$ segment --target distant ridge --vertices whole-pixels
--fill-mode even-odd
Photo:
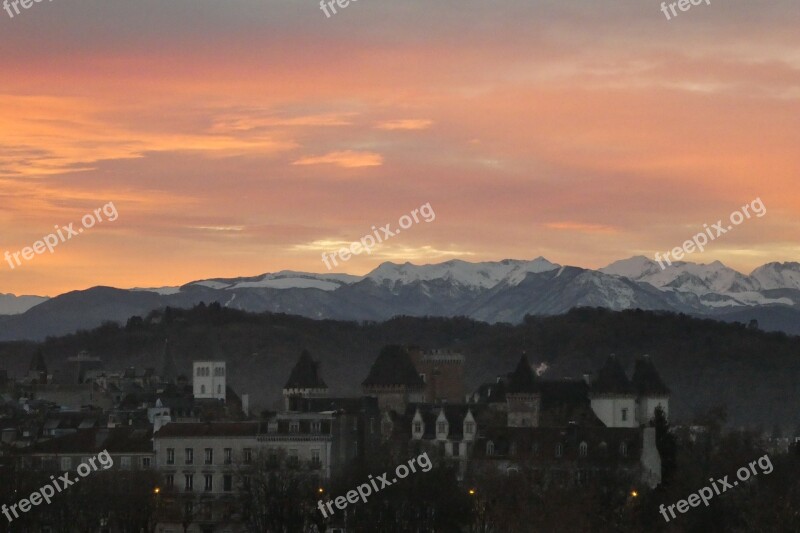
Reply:
[[[731,321],[757,321],[762,329],[800,334],[800,263],[767,263],[747,276],[716,261],[707,265],[679,261],[664,269],[644,256],[617,261],[598,270],[559,265],[541,257],[529,261],[508,259],[490,262],[451,261],[426,265],[383,263],[365,276],[330,273],[278,272],[249,277],[197,280],[178,287],[122,289],[99,287],[69,293],[50,299],[43,299],[19,314],[0,317],[0,340],[39,340],[48,335],[66,334],[100,325],[104,321],[124,322],[132,316],[168,306],[186,308],[204,302],[242,310],[279,312],[312,318],[381,321],[398,315],[421,316],[466,316],[486,322],[520,323],[526,315],[551,315],[564,313],[575,307],[599,307],[614,310],[634,309],[665,310]]]

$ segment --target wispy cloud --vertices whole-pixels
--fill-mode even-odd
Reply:
[[[377,124],[375,128],[385,130],[421,130],[429,128],[433,124],[433,120],[423,119],[400,119],[398,120],[391,120],[382,122]]]
[[[615,227],[599,224],[590,224],[571,221],[563,221],[559,222],[546,223],[545,226],[550,229],[574,231],[584,233],[615,233],[618,231]]]
[[[334,151],[321,156],[307,156],[294,161],[292,165],[311,165],[330,164],[345,168],[353,168],[379,166],[383,165],[383,158],[380,154],[373,152],[346,150],[344,151]]]

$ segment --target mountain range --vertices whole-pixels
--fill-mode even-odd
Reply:
[[[598,270],[554,264],[544,258],[473,263],[457,260],[428,265],[384,263],[365,276],[284,271],[252,277],[205,279],[175,287],[123,289],[96,287],[34,302],[23,312],[7,313],[0,317],[0,340],[36,340],[98,326],[105,321],[122,322],[167,306],[185,308],[204,302],[254,312],[272,311],[320,319],[383,321],[394,316],[464,316],[491,323],[520,323],[526,315],[551,315],[564,313],[575,307],[599,307],[614,310],[634,309],[671,311],[726,321],[750,322],[755,319],[763,330],[800,334],[800,262],[769,263],[755,269],[749,276],[738,272],[717,261],[707,265],[679,261],[664,269],[648,258],[639,256],[615,262]]]

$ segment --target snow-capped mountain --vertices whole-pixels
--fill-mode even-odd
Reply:
[[[401,265],[389,262],[384,263],[370,273],[366,277],[381,285],[407,285],[414,282],[422,281],[443,280],[476,290],[493,288],[503,281],[517,286],[530,273],[539,273],[557,269],[560,266],[550,262],[542,257],[530,261],[512,260],[508,259],[497,262],[490,262],[472,263],[460,260],[453,260],[438,264],[426,265],[419,266],[408,263]]]
[[[771,289],[784,289],[788,288],[800,290],[800,263],[796,262],[779,263],[773,262],[757,268],[751,273],[751,277],[758,281],[762,289],[766,290]]]
[[[713,308],[776,304],[793,305],[800,301],[783,294],[764,294],[763,289],[799,289],[800,285],[793,287],[791,274],[797,275],[800,282],[800,270],[783,269],[780,263],[772,263],[759,268],[750,276],[746,276],[717,261],[710,264],[700,264],[685,262],[675,262],[663,269],[655,262],[642,256],[637,256],[629,259],[619,261],[599,270],[604,273],[624,277],[634,281],[647,283],[664,291],[672,291],[678,295],[690,293],[698,297],[701,304]],[[762,271],[762,276],[772,281],[771,286],[765,287],[761,280],[755,274],[773,264],[771,269]],[[779,277],[778,272],[785,274],[785,278]]]
[[[344,285],[351,284],[363,278],[359,276],[332,273],[328,274],[315,274],[291,271],[286,270],[271,274],[265,274],[252,278],[212,279],[193,282],[187,285],[197,285],[219,290],[227,290],[251,288],[271,288],[276,289],[313,288],[331,292]]]
[[[426,265],[383,263],[365,276],[325,273],[321,274],[286,271],[251,277],[196,280],[179,287],[125,290],[102,287],[68,293],[43,302],[18,315],[0,317],[0,340],[37,339],[99,325],[109,319],[124,323],[131,315],[142,315],[164,306],[183,307],[215,302],[226,307],[256,312],[270,311],[300,315],[316,319],[383,320],[399,315],[466,316],[489,322],[521,322],[527,314],[558,314],[580,306],[602,307],[615,310],[633,309],[662,310],[747,322],[756,318],[762,328],[800,333],[800,265],[796,263],[771,263],[758,268],[748,277],[718,262],[706,265],[678,261],[665,269],[646,257],[631,257],[598,270],[558,265],[540,257],[531,261],[513,260],[474,263],[458,260]]]

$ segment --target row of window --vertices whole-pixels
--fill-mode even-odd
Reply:
[[[437,422],[437,434],[448,434],[448,422],[444,421],[439,421],[441,422]],[[475,430],[475,423],[470,421],[464,423],[464,432],[466,435],[470,435],[474,434]],[[421,421],[415,421],[414,424],[414,433],[423,433],[423,425]]]
[[[214,448],[204,448],[204,465],[214,465]],[[184,453],[184,464],[189,465],[194,464],[194,448],[185,448]],[[232,448],[223,448],[223,464],[228,465],[232,464],[233,460],[232,453]],[[252,462],[252,448],[244,448],[242,452],[242,460],[246,465]],[[175,448],[167,448],[166,453],[166,464],[171,465],[175,464]]]
[[[184,492],[190,492],[194,490],[194,474],[184,474]],[[231,492],[233,489],[233,476],[230,474],[223,474],[223,492]],[[204,474],[203,477],[204,482],[203,489],[204,492],[209,492],[213,491],[213,480],[214,476],[211,474]],[[175,481],[174,474],[168,474],[164,476],[166,488],[170,489],[175,487]]]
[[[585,457],[588,455],[588,444],[582,441],[579,445],[579,457]],[[557,443],[554,451],[554,455],[557,459],[563,457],[564,447],[562,443]],[[491,456],[495,455],[495,444],[491,441],[486,442],[486,455]],[[626,442],[621,442],[619,448],[619,452],[622,457],[628,457],[628,446]],[[531,451],[533,455],[538,455],[539,450],[538,443],[533,443]],[[509,450],[510,455],[516,455],[516,445],[512,443]],[[602,452],[608,447],[603,441],[599,446]]]
[[[194,465],[194,448],[184,448],[184,465]],[[204,465],[214,465],[214,448],[204,448]],[[242,462],[245,464],[252,464],[253,458],[252,448],[244,448],[242,451]],[[223,448],[223,465],[231,465],[233,462],[233,456],[231,448]],[[166,448],[166,465],[175,465],[175,448]],[[321,453],[320,449],[311,449],[311,462],[317,464],[321,464]],[[288,449],[288,461],[297,461],[299,457],[298,449]],[[268,458],[273,462],[277,462],[278,458],[277,450],[270,448]],[[142,460],[147,459],[147,463],[149,467],[150,458],[142,458]]]
[[[200,394],[206,394],[206,386],[203,384],[201,384],[200,387]],[[217,384],[217,394],[222,394],[222,385]]]
[[[199,367],[199,365],[196,369],[196,376],[201,377],[206,377],[211,376],[211,367],[206,366],[204,367]],[[221,377],[225,375],[225,367],[214,367],[214,376]]]
[[[73,469],[73,465],[77,468],[78,464],[82,463],[89,464],[90,457],[82,457],[80,463],[74,462],[72,457],[60,457],[60,467],[61,471],[68,471]],[[131,469],[133,465],[133,458],[129,456],[121,456],[119,459],[119,468],[124,469]],[[150,468],[152,464],[151,457],[138,457],[138,466],[141,468]],[[46,466],[46,460],[43,460],[43,466]]]
[[[311,433],[322,433],[322,421],[311,421]],[[299,433],[300,429],[300,425],[299,421],[289,421],[289,433]]]

